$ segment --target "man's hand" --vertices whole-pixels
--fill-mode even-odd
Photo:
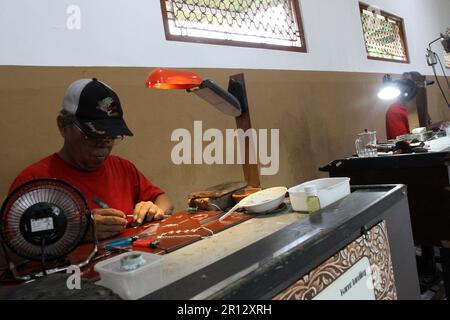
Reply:
[[[94,218],[97,237],[100,240],[117,235],[117,234],[125,229],[127,224],[127,220],[125,218],[125,214],[121,211],[115,209],[109,208],[104,209],[96,209],[92,210]]]
[[[159,220],[163,218],[164,216],[164,211],[159,207],[157,205],[150,201],[144,201],[137,203],[134,209],[134,219],[139,224],[143,222],[144,220],[148,221],[155,220]]]

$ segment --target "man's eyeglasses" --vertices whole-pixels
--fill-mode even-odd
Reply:
[[[121,135],[115,136],[95,137],[87,135],[80,127],[76,122],[72,123],[79,133],[83,136],[85,140],[97,145],[99,144],[106,143],[110,143],[114,145],[115,145],[123,141],[124,137],[124,136]]]

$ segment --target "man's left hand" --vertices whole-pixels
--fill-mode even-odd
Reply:
[[[134,220],[138,222],[139,224],[146,220],[146,221],[159,220],[163,218],[164,216],[164,211],[159,207],[157,205],[150,201],[143,201],[138,203],[137,203],[134,209]]]

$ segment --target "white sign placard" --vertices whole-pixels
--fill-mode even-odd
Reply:
[[[314,298],[312,300],[375,300],[375,296],[371,266],[368,257],[364,257],[354,265]]]

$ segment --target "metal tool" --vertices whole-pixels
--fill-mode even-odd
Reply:
[[[110,256],[113,252],[114,251],[109,251],[109,250],[104,253],[93,258],[92,261],[96,261],[105,257]]]
[[[215,215],[205,219],[201,220],[200,221],[200,225],[203,225],[210,222],[219,220],[220,216],[220,213],[219,215]]]
[[[94,196],[92,200],[92,201],[98,205],[102,208],[105,209],[110,207],[102,200],[97,196]]]
[[[121,253],[125,252],[129,252],[133,250],[131,245],[127,245],[129,246],[111,246],[107,248],[109,248],[108,251],[116,252]]]
[[[106,203],[101,199],[97,196],[94,196],[92,200],[95,203],[104,209],[110,208],[108,204]],[[131,227],[135,227],[139,225],[138,223],[134,221],[134,215],[132,214],[126,214],[126,219],[128,223],[129,223]]]
[[[229,210],[229,211],[222,215],[219,219],[219,221],[222,221],[229,216],[234,212],[237,210],[241,207],[241,202],[238,203]]]
[[[109,242],[105,243],[104,247],[107,251],[111,248],[118,247],[130,246],[136,241],[140,239],[148,238],[149,237],[155,235],[157,228],[158,227],[152,226],[145,231],[139,234],[133,236],[120,238],[113,240]]]

